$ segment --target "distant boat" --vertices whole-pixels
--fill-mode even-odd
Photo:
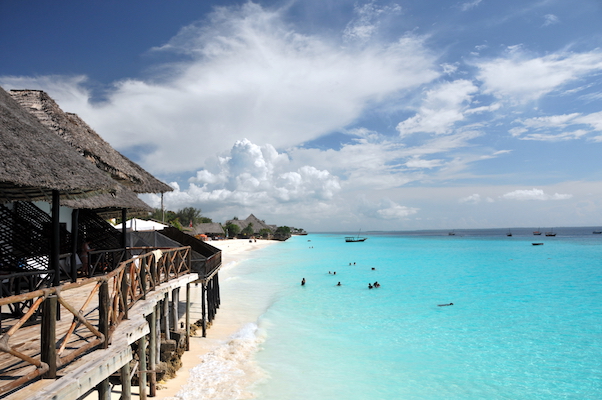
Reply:
[[[368,239],[365,237],[360,237],[361,229],[357,236],[351,236],[345,237],[345,242],[363,242]]]
[[[450,236],[455,236],[455,232],[453,231],[451,231],[447,234]]]
[[[552,237],[556,236],[556,233],[552,231],[547,232],[546,231],[545,236],[549,236]]]
[[[539,229],[535,231],[534,230],[533,235],[540,235],[542,234],[540,230],[539,232]]]
[[[542,245],[545,243],[532,243],[533,246]]]
[[[511,231],[509,230],[507,234],[506,235],[506,236],[511,237],[512,235]]]
[[[602,231],[593,231],[593,234],[602,234]]]

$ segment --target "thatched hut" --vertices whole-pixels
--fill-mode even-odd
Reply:
[[[115,182],[88,162],[62,140],[47,129],[32,115],[25,111],[7,92],[0,87],[0,202],[5,203],[16,201],[52,200],[52,191],[56,190],[62,198],[78,198],[116,190]]]
[[[225,235],[225,231],[223,227],[220,223],[200,223],[194,227],[194,235],[205,235],[209,237],[222,237]]]
[[[226,225],[231,224],[238,225],[241,231],[246,228],[250,224],[252,224],[253,232],[255,235],[259,234],[262,230],[266,229],[273,234],[276,231],[272,227],[264,222],[265,221],[260,220],[252,214],[244,220],[234,219],[226,221]]]
[[[11,90],[9,94],[44,125],[54,132],[68,143],[87,159],[96,165],[99,169],[108,173],[116,180],[136,193],[162,193],[172,191],[171,187],[157,179],[138,165],[120,153],[104,140],[87,124],[76,114],[64,112],[48,94],[40,90]]]

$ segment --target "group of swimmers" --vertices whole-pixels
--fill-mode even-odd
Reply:
[[[369,283],[368,285],[368,289],[377,288],[381,286],[376,280],[374,283],[375,284]],[[301,282],[301,286],[305,286],[306,282],[306,280],[304,277]],[[328,271],[328,274],[331,275],[336,275],[336,271]],[[338,286],[342,286],[341,282],[340,281],[335,285]],[[351,263],[350,261],[349,265],[356,265],[356,262]],[[371,270],[375,271],[375,267],[372,267]]]

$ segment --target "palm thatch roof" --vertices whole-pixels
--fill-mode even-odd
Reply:
[[[226,221],[226,225],[231,223],[239,226],[241,230],[247,227],[251,222],[254,233],[258,233],[263,229],[267,229],[273,232],[275,231],[271,225],[267,225],[264,221],[260,220],[252,214],[244,220],[239,220],[235,219]]]
[[[23,109],[7,92],[0,88],[0,202],[47,200],[51,199],[53,190],[59,191],[62,197],[77,198],[115,190],[115,182],[88,162],[62,140],[46,128],[32,115]]]
[[[214,223],[203,223],[197,224],[194,228],[194,234],[204,234],[214,236],[212,235],[222,236],[225,232],[223,226],[219,223],[212,222]]]
[[[93,210],[98,214],[105,218],[114,218],[121,217],[121,211],[126,208],[129,216],[145,216],[154,210],[151,207],[137,197],[135,193],[122,185],[117,184],[117,189],[115,193],[107,193],[81,199],[65,200],[61,200],[61,205],[74,209],[88,209]]]
[[[135,163],[120,153],[104,140],[86,123],[76,114],[64,112],[48,94],[40,90],[10,90],[11,96],[44,125],[57,134],[73,147],[86,158],[102,170],[110,174],[112,178],[118,181],[136,193],[161,193],[173,190],[170,186],[160,181]]]

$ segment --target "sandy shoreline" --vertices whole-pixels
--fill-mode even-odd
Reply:
[[[190,351],[184,352],[182,359],[182,365],[175,378],[160,382],[158,386],[155,399],[178,399],[174,397],[187,382],[192,368],[200,363],[200,357],[214,350],[223,344],[247,322],[237,312],[237,305],[231,302],[223,295],[220,302],[222,302],[211,327],[207,331],[207,337],[203,338],[200,328],[195,335],[190,337]],[[222,250],[222,266],[220,272],[220,283],[226,280],[228,276],[236,275],[235,267],[238,262],[251,257],[251,252],[280,242],[272,240],[259,240],[250,243],[248,239],[233,239],[235,240],[213,241],[207,243]],[[201,319],[201,287],[191,285],[191,324]],[[111,400],[119,400],[121,393],[121,385],[115,385],[111,393]],[[131,399],[139,399],[139,389],[136,385],[131,387]],[[180,304],[181,314],[181,321],[185,320],[185,304]],[[97,399],[97,393],[93,391],[85,400]]]
[[[222,304],[211,327],[207,331],[207,338],[202,338],[200,329],[190,340],[190,351],[184,353],[182,359],[182,367],[175,378],[161,383],[161,389],[157,391],[156,399],[171,399],[176,395],[183,385],[187,383],[191,369],[199,364],[201,356],[210,352],[225,343],[227,339],[239,330],[247,321],[241,320],[237,315],[236,311],[226,298],[222,297]],[[235,274],[235,266],[239,262],[252,256],[249,252],[280,242],[271,240],[258,240],[254,242],[244,239],[213,241],[208,243],[222,250],[222,268],[220,272],[220,281],[222,282],[229,276]],[[200,295],[200,287],[192,287],[191,321],[196,321],[201,318]]]

